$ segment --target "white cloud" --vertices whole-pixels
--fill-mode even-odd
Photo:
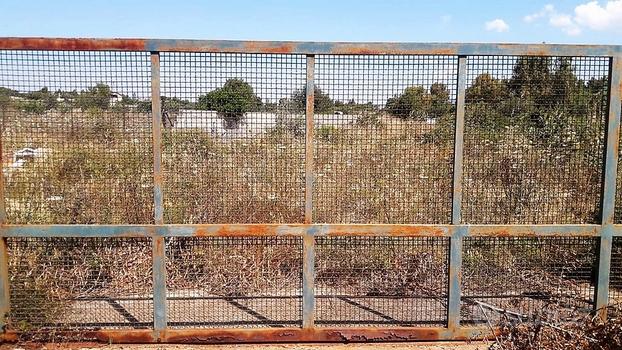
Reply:
[[[452,16],[450,15],[443,15],[442,17],[441,15],[441,20],[442,24],[449,24],[452,20]]]
[[[526,15],[523,19],[526,23],[531,23],[539,19],[551,14],[555,12],[554,7],[555,6],[551,4],[547,4],[539,11],[535,13],[528,15]]]
[[[574,36],[581,34],[581,29],[570,16],[571,15],[554,13],[549,18],[549,23],[553,26],[559,28],[564,32],[569,35]]]
[[[574,11],[575,15],[574,20],[581,25],[596,31],[605,30],[622,30],[622,0],[610,0],[612,1],[607,1],[603,8],[598,1],[593,1],[577,6]]]
[[[524,22],[529,23],[534,23],[540,19],[547,18],[550,25],[561,30],[567,34],[573,36],[578,35],[586,28],[597,31],[612,30],[617,30],[622,31],[622,0],[609,0],[602,7],[598,1],[592,1],[576,6],[574,10],[574,16],[570,14],[557,12],[553,5],[549,4],[545,6],[538,12],[527,15],[523,17]]]
[[[509,30],[509,26],[504,20],[500,19],[495,19],[485,23],[485,26],[486,30],[491,31],[502,32],[506,32]]]

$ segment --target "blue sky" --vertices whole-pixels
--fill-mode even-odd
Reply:
[[[252,1],[248,0],[192,1],[127,0],[95,1],[38,0],[20,1],[0,0],[0,36],[95,37],[185,38],[194,39],[352,41],[455,42],[591,43],[608,44],[622,44],[622,0],[598,1],[583,0],[545,1],[475,1],[337,0],[284,1],[280,0]]]

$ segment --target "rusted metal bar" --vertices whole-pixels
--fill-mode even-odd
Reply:
[[[161,141],[162,137],[161,126],[162,122],[161,113],[160,88],[160,57],[158,52],[151,52],[151,97],[152,107],[153,161],[154,197],[154,221],[156,225],[163,225],[163,204],[162,181],[162,150]],[[160,340],[161,334],[167,328],[166,291],[165,237],[157,236],[152,239],[153,244],[152,251],[153,258],[152,262],[154,319],[154,336]]]
[[[306,110],[305,117],[306,121],[305,144],[305,217],[304,222],[310,225],[313,221],[313,202],[314,170],[314,95],[315,85],[314,80],[315,58],[313,55],[307,55],[306,60]],[[303,282],[302,291],[303,295],[302,302],[303,321],[302,324],[304,329],[310,329],[314,327],[315,297],[315,290],[314,286],[315,276],[315,239],[312,231],[306,230],[303,237]]]
[[[313,221],[313,195],[314,173],[314,94],[315,86],[314,79],[315,57],[309,54],[306,58],[306,109],[305,118],[306,122],[305,135],[305,218],[304,222],[310,225]]]
[[[315,236],[393,236],[416,237],[452,237],[458,229],[464,228],[466,236],[515,237],[599,237],[602,229],[602,225],[435,225],[381,224],[242,224],[146,225],[6,225],[0,225],[0,237],[161,237],[203,237],[264,236],[296,236],[300,237],[309,234]],[[612,225],[613,236],[622,236],[622,225]]]
[[[239,53],[279,53],[312,55],[323,54],[399,54],[482,55],[587,56],[614,56],[622,54],[622,45],[581,45],[535,44],[473,43],[416,43],[344,42],[304,42],[282,41],[243,41],[209,40],[153,39],[116,39],[30,38],[5,37],[0,39],[0,49],[22,50],[87,50],[153,51],[164,52],[216,52]]]
[[[466,56],[459,56],[458,61],[457,88],[457,93],[455,123],[455,133],[454,152],[452,198],[452,225],[459,225],[461,221],[462,190],[463,170],[464,127],[465,105],[466,81]],[[450,239],[449,266],[448,311],[448,328],[455,331],[460,325],[461,274],[462,270],[462,245],[463,237],[466,231],[463,227],[454,231]]]
[[[462,188],[463,172],[464,127],[465,107],[466,79],[466,56],[459,56],[458,61],[457,92],[455,126],[454,156],[453,171],[452,214],[452,224],[456,225],[461,223]]]
[[[302,290],[303,294],[302,303],[303,320],[302,324],[304,329],[310,329],[314,327],[315,311],[315,237],[307,233],[303,238],[303,283]]]
[[[613,224],[614,220],[616,189],[620,126],[621,102],[622,98],[621,94],[622,74],[622,56],[610,58],[610,74],[609,99],[608,104],[609,109],[607,127],[606,147],[603,176],[602,199],[602,226],[600,242],[598,278],[597,282],[595,307],[600,318],[604,321],[607,317],[607,308],[608,302],[613,234],[614,229]]]
[[[8,270],[8,252],[6,238],[0,236],[0,328],[3,332],[6,331],[7,317],[10,310],[10,280]],[[5,224],[7,219],[5,203],[4,165],[3,154],[3,145],[2,141],[4,132],[4,128],[0,128],[0,226]]]
[[[166,272],[165,241],[165,237],[153,237],[153,284],[154,330],[154,334],[157,338],[161,338],[161,333],[167,328],[166,287]]]
[[[8,254],[7,243],[6,238],[0,238],[0,329],[2,332],[6,331],[7,319],[10,309],[10,282],[8,270]]]
[[[410,327],[388,328],[353,328],[319,328],[305,329],[301,328],[229,329],[169,329],[163,332],[161,338],[155,337],[152,331],[139,329],[121,330],[117,329],[103,330],[85,330],[67,331],[51,330],[47,336],[64,339],[78,339],[82,341],[92,341],[108,343],[194,343],[198,344],[239,343],[270,343],[293,342],[393,342],[416,341],[459,340],[463,341],[489,339],[499,333],[499,329],[479,328],[461,328],[455,331],[450,331],[446,328],[423,327],[419,328]],[[18,339],[19,333],[15,331],[10,331],[0,336],[1,341],[13,342]],[[46,333],[43,331],[36,334],[41,339],[46,339]]]
[[[160,57],[158,52],[151,52],[151,94],[152,116],[153,161],[154,197],[154,216],[155,224],[163,224],[163,218],[162,165],[162,126],[161,128],[162,121],[160,83]]]

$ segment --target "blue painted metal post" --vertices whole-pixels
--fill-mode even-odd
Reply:
[[[621,78],[622,72],[622,57],[618,56],[610,59],[610,78],[609,111],[607,119],[607,127],[606,148],[604,166],[602,201],[602,226],[600,242],[598,278],[596,292],[596,303],[595,307],[600,317],[603,321],[607,319],[607,308],[608,302],[612,244],[616,191],[618,156],[620,127],[621,97],[622,82]]]
[[[10,310],[10,283],[8,271],[8,254],[6,238],[2,237],[0,240],[0,328],[4,331],[6,330],[8,314]],[[0,225],[5,224],[7,216],[6,214],[5,201],[4,168],[2,136],[0,133]]]
[[[452,210],[452,225],[461,225],[462,186],[463,174],[464,123],[465,109],[466,73],[466,56],[459,56],[458,61],[457,96],[456,107],[455,130],[454,156],[453,175]],[[460,325],[461,274],[462,272],[462,255],[463,237],[466,230],[456,230],[450,239],[449,283],[448,312],[448,328],[455,331]]]
[[[312,223],[313,205],[314,161],[314,125],[313,121],[314,115],[314,79],[315,57],[309,54],[306,59],[306,108],[305,165],[305,216],[304,221],[307,225]],[[303,328],[314,328],[315,296],[314,282],[315,280],[315,239],[311,231],[307,231],[303,238],[303,298],[302,302],[303,320]]]
[[[160,86],[160,57],[158,52],[151,52],[151,91],[152,113],[153,147],[154,197],[154,221],[157,226],[163,224],[163,206],[162,183],[162,154],[161,143],[162,133],[161,126],[162,122],[161,111]],[[167,328],[166,295],[166,285],[165,244],[164,237],[158,236],[153,237],[153,245],[152,249],[153,261],[152,271],[153,276],[154,330],[157,338],[161,338],[161,333]]]

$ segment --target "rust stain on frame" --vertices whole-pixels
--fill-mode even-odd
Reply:
[[[73,38],[0,38],[0,48],[8,50],[14,49],[17,50],[76,50],[83,51],[87,50],[94,51],[104,50],[125,51],[145,51],[146,47],[146,39],[95,39]]]
[[[38,339],[63,339],[63,341],[71,341],[77,339],[81,341],[93,341],[105,343],[193,343],[197,344],[252,343],[312,342],[381,342],[390,341],[395,342],[418,341],[455,340],[477,340],[486,339],[499,333],[498,329],[492,332],[486,328],[460,328],[452,332],[446,328],[423,328],[318,328],[307,329],[297,328],[240,329],[169,329],[161,332],[161,338],[157,338],[151,330],[146,329],[118,330],[45,330],[37,333]],[[10,330],[0,335],[0,340],[6,342],[17,342],[22,333]]]

